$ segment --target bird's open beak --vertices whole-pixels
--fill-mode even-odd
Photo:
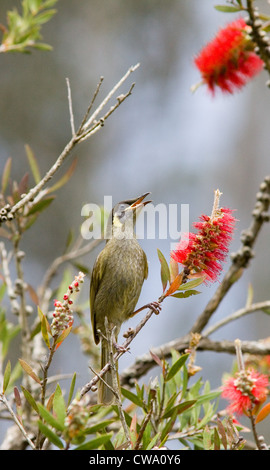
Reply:
[[[149,203],[153,202],[150,200],[144,201],[145,197],[152,193],[148,192],[142,195],[131,204],[128,208],[129,209],[136,210],[143,207]]]

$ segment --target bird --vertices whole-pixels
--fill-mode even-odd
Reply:
[[[101,341],[101,370],[109,361],[110,348],[106,336],[106,317],[110,332],[114,330],[114,343],[117,347],[117,338],[122,324],[132,316],[140,295],[143,283],[148,278],[148,265],[147,258],[136,237],[135,232],[136,219],[145,205],[153,201],[144,199],[151,193],[147,192],[136,198],[122,201],[116,204],[112,210],[108,220],[105,236],[106,242],[105,246],[97,257],[92,269],[90,287],[90,302],[91,318],[94,340],[97,345]],[[98,403],[108,405],[115,403],[115,394],[106,384],[112,387],[112,373],[110,369],[103,376],[104,382],[99,379],[98,388]]]

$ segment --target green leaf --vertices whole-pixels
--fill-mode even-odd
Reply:
[[[185,402],[184,402],[177,405],[164,412],[161,418],[164,419],[166,419],[170,417],[175,414],[177,415],[182,413],[189,408],[193,406],[196,402],[196,400],[190,400]]]
[[[204,277],[199,277],[185,283],[179,286],[178,291],[187,291],[192,289],[198,286],[204,282],[205,281],[205,277],[203,276]]]
[[[37,404],[35,400],[29,391],[26,389],[21,385],[21,388],[24,395],[26,399],[33,409],[39,414],[39,410]]]
[[[208,427],[209,426],[205,426],[204,430],[203,431],[203,444],[204,450],[210,450],[212,446],[211,433]]]
[[[56,345],[60,345],[60,343],[62,343],[67,336],[68,336],[72,329],[72,326],[65,328],[65,330],[63,330],[63,331],[57,339],[55,343]]]
[[[50,9],[52,10],[47,10],[44,12],[37,15],[36,20],[38,24],[43,24],[47,22],[56,14],[57,10],[55,9]]]
[[[35,373],[32,368],[27,362],[22,359],[19,359],[20,364],[21,366],[28,375],[39,384],[41,384],[41,382],[39,378]]]
[[[42,336],[46,345],[50,350],[50,343],[48,334],[47,321],[46,317],[43,314],[41,322],[41,330]]]
[[[165,258],[161,251],[158,248],[157,250],[158,256],[161,266],[161,280],[163,288],[163,291],[165,291],[167,284],[170,279],[170,272],[169,267]]]
[[[57,384],[53,399],[53,409],[59,423],[64,427],[64,423],[66,416],[66,407],[65,403],[60,386]]]
[[[3,380],[3,394],[4,394],[8,386],[10,380],[11,370],[11,364],[9,360],[6,365]]]
[[[94,439],[78,446],[73,450],[96,450],[110,440],[113,436],[113,432],[112,432],[108,434],[105,434]]]
[[[2,182],[1,193],[4,194],[7,188],[9,181],[11,169],[12,161],[11,157],[7,159],[2,175]]]
[[[64,428],[63,424],[58,421],[47,409],[46,407],[45,407],[40,403],[37,404],[38,408],[39,414],[49,425],[53,427],[57,430],[59,431],[63,431],[64,429]]]
[[[122,388],[121,389],[122,395],[129,400],[138,406],[144,409],[145,407],[145,406],[142,400],[140,400],[140,398],[129,390]]]
[[[198,396],[197,400],[197,404],[200,405],[205,402],[215,399],[220,396],[221,392],[222,391],[214,391],[200,396]]]
[[[217,5],[213,7],[218,11],[228,13],[232,13],[242,11],[242,9],[241,7],[231,6]]]
[[[103,421],[102,421],[90,427],[85,429],[85,434],[95,434],[95,433],[100,431],[107,427],[107,426],[111,424],[116,420],[112,419],[108,419]]]
[[[34,178],[35,183],[38,184],[41,179],[41,177],[37,161],[35,156],[29,145],[26,144],[25,147],[26,154],[28,159],[28,162]]]
[[[214,428],[214,450],[220,450],[220,440],[219,435],[217,429],[218,428]]]
[[[74,391],[76,380],[76,372],[75,372],[72,378],[71,385],[70,387],[68,399],[67,406],[69,406],[71,402]]]
[[[55,183],[52,187],[48,188],[48,193],[54,192],[59,189],[63,186],[69,181],[75,170],[77,163],[77,159],[74,159],[66,173]]]
[[[55,196],[49,196],[51,197],[47,197],[39,201],[32,206],[27,214],[28,216],[31,215],[42,212],[43,211],[52,203],[55,198]]]
[[[180,370],[185,363],[187,359],[189,356],[189,354],[183,354],[170,368],[167,374],[166,373],[165,381],[167,382],[173,378],[176,373]]]
[[[42,433],[49,439],[49,441],[57,447],[61,449],[65,448],[62,442],[55,432],[53,431],[48,427],[41,421],[39,419],[38,424],[39,428]]]
[[[193,295],[197,295],[201,293],[200,291],[194,290],[188,290],[185,292],[179,292],[175,294],[173,294],[170,296],[177,298],[187,298]]]

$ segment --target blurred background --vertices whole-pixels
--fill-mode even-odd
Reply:
[[[126,92],[132,82],[136,82],[133,93],[107,121],[104,128],[89,140],[78,146],[62,167],[58,176],[66,171],[75,155],[79,159],[72,180],[58,192],[56,199],[24,237],[23,248],[27,254],[24,265],[26,281],[37,287],[50,263],[62,253],[70,227],[79,235],[82,222],[81,207],[87,203],[103,204],[105,194],[112,196],[113,203],[150,191],[154,204],[178,204],[180,221],[180,204],[189,204],[191,224],[203,213],[210,214],[212,207],[214,190],[218,188],[222,191],[221,205],[236,209],[237,226],[231,247],[232,251],[238,250],[240,232],[249,226],[256,193],[265,175],[269,174],[269,113],[270,93],[265,84],[269,77],[264,71],[241,91],[230,97],[218,93],[213,99],[203,86],[192,95],[190,87],[201,80],[193,62],[194,55],[215,35],[218,28],[235,19],[236,15],[219,13],[214,9],[215,1],[179,0],[124,0],[59,0],[57,7],[58,13],[42,30],[43,40],[53,46],[53,52],[34,51],[30,54],[0,54],[0,175],[9,156],[13,158],[12,177],[19,180],[28,169],[24,146],[29,143],[38,161],[42,174],[48,170],[71,137],[65,77],[70,79],[76,125],[80,123],[101,75],[105,77],[97,104],[130,67],[140,61],[140,66],[120,92]],[[135,358],[153,347],[183,335],[188,331],[216,289],[215,285],[201,288],[201,294],[187,299],[170,299],[164,302],[161,314],[153,318],[132,344],[131,353],[121,358],[120,371],[134,362]],[[256,255],[249,268],[223,301],[211,324],[245,305],[249,283],[253,285],[255,302],[269,299],[270,284],[269,277],[269,226],[265,226],[255,247]],[[149,260],[149,277],[143,288],[138,306],[157,299],[161,293],[160,266],[157,255],[158,247],[169,260],[170,240],[140,240]],[[269,318],[259,313],[231,324],[213,334],[212,339],[256,339],[269,336]],[[78,372],[78,386],[85,384],[91,376],[87,358],[82,355],[77,338],[71,338],[56,355],[55,372]],[[202,377],[209,380],[213,388],[220,386],[223,372],[231,369],[233,358],[228,354],[198,353],[197,364],[202,367]],[[6,11],[16,6],[20,9],[20,1],[0,0],[0,23],[6,24]],[[82,259],[82,263],[91,267],[101,247]],[[270,13],[268,1],[256,2],[266,13]],[[87,301],[89,284],[87,279],[82,294]],[[131,320],[129,326],[137,324],[139,317]],[[266,434],[263,423],[260,429]]]

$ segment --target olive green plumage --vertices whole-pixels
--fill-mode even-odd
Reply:
[[[107,317],[110,329],[115,326],[115,341],[122,325],[133,313],[140,295],[143,283],[148,274],[148,267],[146,255],[136,239],[134,232],[136,217],[140,211],[149,201],[142,202],[148,193],[138,198],[118,203],[113,210],[107,226],[107,235],[110,231],[110,236],[104,248],[98,256],[93,267],[90,288],[90,299],[91,319],[95,343],[98,344],[101,338],[101,368],[103,368],[109,360],[109,351],[108,342],[97,333],[99,329],[105,337],[105,317]],[[100,403],[109,404],[114,403],[114,394],[103,382],[99,381],[98,399]],[[109,370],[103,377],[108,384],[112,386],[111,372]]]

